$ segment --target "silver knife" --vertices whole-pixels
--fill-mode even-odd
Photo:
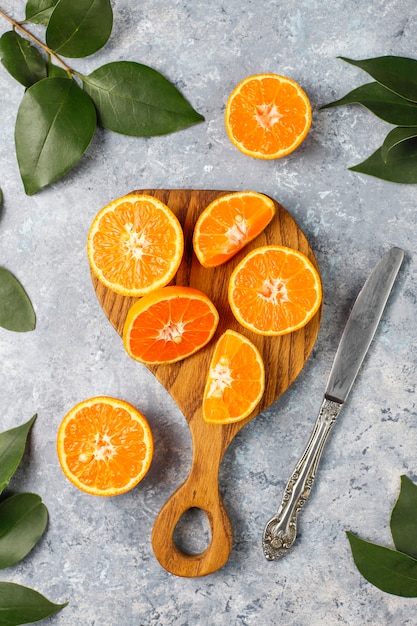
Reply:
[[[394,247],[384,255],[365,283],[355,302],[342,335],[330,374],[323,401],[310,438],[287,484],[280,507],[276,515],[266,524],[263,535],[263,551],[267,560],[274,560],[285,555],[296,539],[297,525],[297,516],[310,493],[324,446],[331,429],[337,418],[346,400],[372,340],[405,254],[401,249]]]

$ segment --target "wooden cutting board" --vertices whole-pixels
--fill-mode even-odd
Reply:
[[[184,230],[185,247],[183,260],[172,284],[189,285],[205,292],[212,300],[220,313],[220,321],[215,335],[210,343],[200,351],[181,362],[165,365],[148,366],[150,370],[169,392],[186,418],[192,435],[193,457],[189,476],[165,504],[156,519],[152,534],[152,543],[155,556],[166,570],[178,576],[195,577],[210,574],[225,565],[232,548],[232,528],[219,491],[218,472],[222,458],[230,443],[243,426],[275,401],[289,386],[301,371],[314,345],[319,329],[321,309],[303,329],[282,337],[263,337],[241,327],[236,321],[228,305],[227,294],[228,279],[234,267],[251,248],[272,244],[284,245],[304,252],[317,267],[314,255],[305,236],[288,212],[276,201],[277,214],[265,231],[225,265],[211,269],[203,268],[193,253],[192,240],[194,225],[202,210],[216,198],[230,192],[211,190],[147,190],[135,191],[154,196],[166,204],[177,216]],[[203,422],[201,407],[204,386],[213,347],[217,339],[229,327],[247,336],[259,349],[265,363],[266,385],[264,396],[255,411],[243,421],[229,425],[214,425]],[[202,554],[188,555],[178,549],[174,541],[174,532],[177,522],[185,512],[194,507],[204,510],[210,523],[211,543]],[[93,284],[99,301],[106,315],[121,336],[128,309],[137,299],[118,295],[104,286],[93,276]],[[139,363],[138,368],[145,366]]]

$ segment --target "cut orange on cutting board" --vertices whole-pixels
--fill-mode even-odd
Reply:
[[[256,333],[264,335],[282,335],[299,329],[306,325],[319,309],[322,299],[322,291],[319,273],[310,260],[302,252],[282,246],[272,245],[255,248],[237,265],[230,277],[228,293],[229,302],[233,313],[239,323]]]
[[[196,256],[204,267],[215,267],[227,261],[260,233],[269,224],[276,212],[275,204],[271,199],[263,194],[252,191],[244,191],[224,195],[218,198],[208,205],[199,217],[194,228],[193,245]]]
[[[258,350],[250,340],[235,331],[228,329],[219,339],[215,346],[207,377],[203,399],[203,418],[207,423],[226,424],[239,421],[250,415],[259,402],[263,394],[265,386],[265,377],[263,360]]]
[[[91,268],[96,277],[106,286],[117,293],[128,296],[142,296],[154,289],[167,285],[171,281],[178,269],[183,255],[184,241],[182,228],[177,218],[168,206],[154,197],[142,194],[131,193],[115,200],[103,208],[94,219],[89,231],[87,249]]]
[[[196,289],[184,286],[169,286],[157,290],[145,296],[132,305],[129,311],[124,325],[123,340],[126,351],[133,359],[147,364],[172,363],[183,359],[198,351],[210,341],[217,327],[219,316],[217,310],[207,295]]]
[[[311,107],[308,97],[298,83],[291,79],[277,74],[261,74],[248,77],[238,84],[229,97],[226,105],[225,122],[227,133],[233,144],[244,154],[261,159],[275,159],[287,155],[296,149],[305,138],[310,128],[312,119]]]
[[[140,482],[149,469],[153,455],[153,437],[147,420],[136,408],[124,401],[104,396],[98,396],[79,403],[65,416],[59,427],[57,438],[57,451],[60,464],[65,476],[79,489],[89,494],[100,496],[112,496],[121,494],[131,489]]]

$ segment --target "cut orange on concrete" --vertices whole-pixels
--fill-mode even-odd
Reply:
[[[244,154],[261,159],[275,159],[287,155],[297,148],[306,136],[310,128],[312,119],[311,107],[308,97],[298,83],[291,79],[277,74],[261,74],[248,77],[239,83],[230,96],[226,105],[225,124],[228,135],[233,144]]]
[[[322,299],[322,291],[319,273],[310,260],[302,252],[281,246],[272,245],[254,249],[237,265],[230,277],[228,295],[232,312],[240,324],[256,333],[264,335],[282,335],[296,330],[306,325],[319,309]]]
[[[149,469],[153,455],[153,440],[151,430],[145,417],[135,407],[124,401],[104,396],[99,396],[84,401],[76,405],[64,418],[59,427],[57,439],[57,451],[60,464],[65,475],[76,487],[89,494],[100,496],[112,496],[121,494],[131,489],[140,482]]]
[[[91,226],[88,237],[88,256],[91,268],[96,277],[106,286],[117,293],[128,296],[141,296],[155,289],[166,285],[171,281],[178,269],[183,255],[184,241],[182,228],[176,216],[166,205],[152,196],[132,193],[111,202],[98,213]]]
[[[194,229],[193,242],[194,251],[201,264],[205,267],[214,267],[226,262],[247,244],[263,231],[272,219],[276,211],[274,201],[263,194],[252,191],[244,191],[224,195],[218,198],[208,205],[198,218]]]
[[[126,351],[133,359],[148,364],[171,363],[182,360],[199,350],[209,342],[217,327],[219,316],[214,304],[204,293],[194,288],[182,286],[169,286],[157,290],[138,300],[129,310],[124,327],[123,340]]]
[[[258,350],[251,341],[239,333],[228,329],[220,338],[216,344],[209,368],[203,399],[203,418],[207,423],[226,424],[239,421],[249,416],[261,399],[265,388],[265,376],[262,358]]]

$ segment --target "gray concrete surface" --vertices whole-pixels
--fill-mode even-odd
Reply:
[[[365,73],[340,61],[338,55],[359,59],[388,54],[415,56],[417,9],[414,0],[320,2],[316,0],[255,2],[251,0],[201,3],[183,0],[114,1],[114,29],[109,45],[88,59],[69,62],[85,73],[107,62],[127,58],[152,66],[174,82],[207,121],[176,134],[150,139],[131,138],[98,129],[84,159],[66,177],[30,198],[24,194],[14,151],[14,123],[23,89],[0,67],[0,183],[5,199],[0,224],[0,264],[13,271],[26,287],[37,312],[37,329],[22,335],[0,329],[1,429],[10,428],[39,413],[28,449],[10,488],[40,493],[51,514],[47,533],[25,561],[1,573],[0,578],[34,587],[56,602],[70,600],[67,609],[44,622],[58,626],[323,626],[411,626],[417,622],[417,601],[384,594],[364,580],[354,566],[345,532],[347,528],[368,540],[392,546],[388,520],[399,491],[402,473],[417,481],[416,342],[417,219],[415,186],[394,184],[348,171],[380,145],[389,127],[364,109],[352,106],[323,112],[319,107],[369,80]],[[135,188],[174,188],[255,189],[275,197],[293,215],[309,239],[320,265],[324,289],[323,321],[313,353],[293,386],[270,408],[242,430],[227,452],[221,468],[220,487],[233,524],[234,542],[230,559],[222,569],[206,578],[184,579],[169,575],[154,558],[150,538],[154,520],[164,502],[189,473],[191,445],[187,424],[171,398],[145,368],[127,358],[121,341],[102,312],[93,291],[86,254],[86,236],[93,217],[103,205]],[[406,256],[400,276],[358,380],[329,441],[314,490],[302,516],[297,543],[283,561],[268,563],[261,552],[263,525],[276,510],[286,482],[308,438],[317,413],[338,342],[350,308],[367,275],[385,251],[395,245],[404,249]],[[149,474],[136,489],[115,499],[99,499],[81,493],[63,477],[55,452],[56,429],[65,414],[75,403],[101,393],[129,400],[147,415],[155,437],[155,458]],[[313,124],[307,139],[291,156],[278,161],[256,161],[239,153],[227,138],[223,120],[226,98],[239,79],[260,72],[278,72],[299,81],[313,102]],[[2,0],[1,8],[20,20],[24,3]],[[194,531],[197,547],[204,544],[207,526],[200,518]],[[9,28],[0,19],[0,34]]]

